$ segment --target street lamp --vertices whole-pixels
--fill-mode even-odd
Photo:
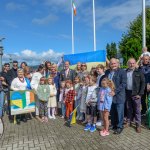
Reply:
[[[2,62],[3,50],[4,50],[2,45],[2,41],[6,38],[0,38],[0,72],[2,72]]]

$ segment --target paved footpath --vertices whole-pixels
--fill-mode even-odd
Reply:
[[[124,129],[123,133],[120,135],[115,135],[111,132],[111,136],[103,137],[99,136],[99,132],[97,131],[93,133],[83,131],[84,127],[83,125],[77,124],[74,125],[70,128],[64,125],[64,120],[60,119],[58,116],[56,120],[51,120],[47,123],[42,123],[34,119],[30,120],[26,123],[21,123],[21,125],[18,125],[10,124],[5,115],[4,119],[5,125],[5,131],[3,136],[0,140],[0,150],[47,150],[84,150],[150,150],[150,130],[142,128],[142,133],[138,134],[136,133],[134,128],[130,127],[131,128]]]

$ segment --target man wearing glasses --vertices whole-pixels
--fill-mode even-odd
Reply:
[[[10,87],[13,80],[13,79],[17,77],[18,63],[17,61],[13,61],[13,65],[12,69],[10,69],[7,73],[7,81],[6,79],[8,86],[9,92],[8,93],[10,92]],[[7,97],[9,97],[8,100],[9,114],[9,119],[12,124],[13,122],[13,116],[11,116],[10,107],[9,108],[10,104],[10,95],[8,94],[9,96]]]

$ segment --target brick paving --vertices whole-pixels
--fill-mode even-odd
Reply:
[[[10,124],[5,115],[4,119],[5,125],[5,131],[3,136],[0,140],[0,150],[64,150],[119,150],[150,150],[150,130],[146,129],[147,128],[142,128],[142,133],[138,134],[136,133],[134,128],[132,127],[123,130],[125,131],[119,135],[114,135],[112,131],[111,132],[110,136],[104,137],[99,136],[99,132],[97,131],[93,133],[88,132],[84,132],[84,126],[80,124],[76,124],[74,125],[70,128],[64,125],[64,120],[60,119],[58,116],[56,120],[51,120],[47,123],[42,123],[35,119],[30,120],[26,123],[21,123],[21,125],[18,125]]]

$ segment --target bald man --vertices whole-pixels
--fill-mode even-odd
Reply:
[[[127,122],[126,127],[127,127],[132,124],[130,123],[134,120],[132,119],[135,118],[136,124],[136,129],[137,133],[140,133],[141,131],[141,106],[141,98],[144,93],[145,85],[145,79],[144,75],[140,70],[136,68],[136,60],[134,58],[130,58],[128,61],[128,69],[126,70],[127,72],[127,79],[126,96],[127,114]]]
[[[111,110],[111,122],[112,126],[110,127],[114,130],[114,134],[119,134],[121,133],[123,129],[124,115],[124,111],[125,95],[125,91],[127,79],[126,72],[125,70],[119,68],[119,64],[120,65],[118,60],[114,58],[113,57],[110,61],[109,65],[110,69],[105,72],[107,73],[105,73],[108,78],[114,82],[115,86],[115,90],[114,94],[112,91],[111,95],[113,96],[113,100]]]

